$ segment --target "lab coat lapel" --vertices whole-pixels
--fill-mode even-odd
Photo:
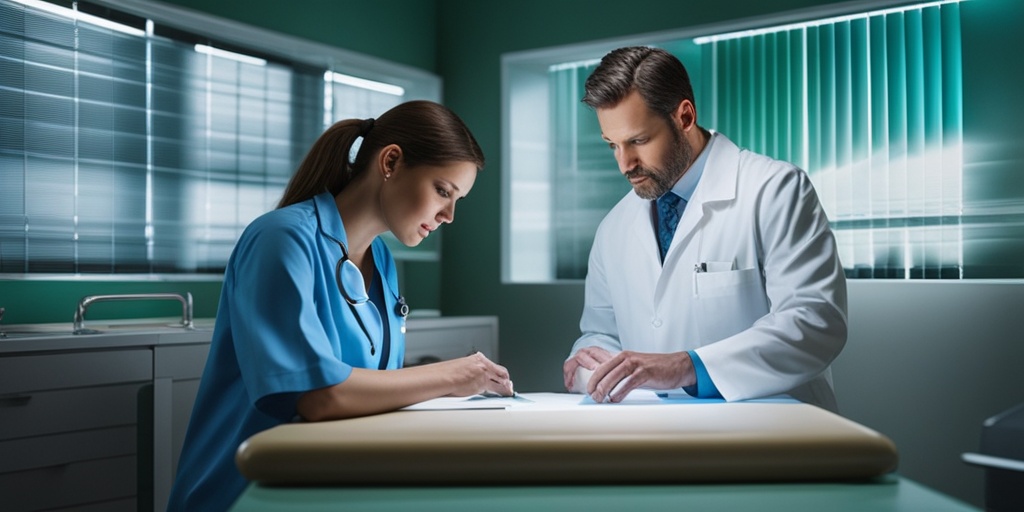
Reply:
[[[695,196],[701,195],[704,204],[721,201],[733,201],[736,197],[738,185],[739,149],[734,143],[723,135],[716,134],[715,143],[712,147],[712,151],[706,164],[705,171],[700,184],[695,192]]]
[[[700,181],[685,209],[676,230],[663,269],[669,270],[661,272],[655,292],[655,304],[660,303],[670,281],[677,281],[672,276],[689,276],[686,271],[693,267],[676,261],[683,257],[693,259],[696,264],[701,257],[701,240],[702,232],[698,228],[705,216],[713,214],[714,203],[735,200],[738,179],[739,149],[723,135],[717,133],[717,137],[709,155]]]
[[[716,138],[705,165],[704,171],[693,195],[688,202],[675,232],[666,260],[679,256],[682,247],[691,245],[694,241],[690,238],[696,234],[694,230],[699,225],[713,203],[720,201],[729,201],[735,199],[737,186],[738,148],[722,134],[715,134]]]
[[[650,201],[635,197],[638,204],[633,213],[633,217],[630,223],[631,227],[632,247],[637,247],[645,266],[650,265],[653,269],[661,266],[658,244],[654,231]]]

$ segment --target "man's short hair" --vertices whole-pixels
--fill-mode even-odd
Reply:
[[[638,91],[649,109],[669,119],[683,100],[688,100],[695,105],[693,90],[687,71],[679,59],[663,49],[643,46],[617,48],[604,56],[598,66],[585,82],[585,94],[582,101],[592,108],[597,109],[614,107],[633,91]]]

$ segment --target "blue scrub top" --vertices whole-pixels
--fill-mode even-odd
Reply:
[[[263,214],[248,226],[237,243],[227,264],[210,351],[185,439],[167,510],[227,510],[248,485],[237,469],[234,458],[238,445],[254,434],[297,418],[296,402],[302,393],[344,382],[354,368],[380,368],[382,354],[387,356],[386,369],[399,369],[404,358],[404,317],[398,315],[397,273],[391,253],[380,237],[371,244],[379,284],[371,295],[377,306],[368,308],[371,314],[386,313],[382,321],[391,345],[385,350],[384,339],[375,340],[375,354],[371,354],[369,340],[339,291],[335,271],[342,250],[332,238],[347,244],[347,236],[333,196],[326,192],[311,199]]]

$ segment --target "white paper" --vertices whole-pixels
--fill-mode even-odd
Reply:
[[[643,389],[637,389],[630,392],[624,400],[618,403],[596,403],[587,394],[539,392],[535,393],[518,393],[513,397],[505,397],[476,395],[468,397],[442,397],[409,406],[401,410],[446,410],[469,409],[505,409],[517,411],[550,410],[564,410],[600,407],[616,407],[636,405],[700,404],[725,402],[721,399],[701,399],[690,396],[680,390],[658,391]],[[749,402],[781,402],[785,403],[796,402],[786,394],[758,399],[749,400]]]
[[[532,401],[520,395],[513,397],[474,395],[467,397],[441,397],[408,406],[400,410],[447,410],[470,409],[506,409],[531,404]]]

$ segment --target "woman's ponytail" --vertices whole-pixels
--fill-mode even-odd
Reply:
[[[329,128],[316,140],[289,182],[278,205],[279,208],[307,200],[328,189],[335,195],[351,180],[354,173],[349,157],[352,146],[357,138],[363,135],[365,124],[364,120],[350,119],[337,122]]]

